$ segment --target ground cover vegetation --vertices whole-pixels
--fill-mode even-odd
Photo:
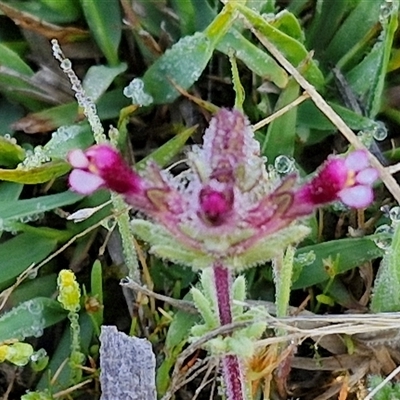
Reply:
[[[156,356],[156,393],[161,399],[388,399],[400,397],[396,376],[399,371],[400,243],[400,188],[395,177],[399,169],[398,131],[400,122],[399,99],[398,0],[291,0],[104,0],[0,0],[0,395],[5,399],[98,399],[101,394],[99,339],[102,325],[114,325],[126,334],[148,339]]]

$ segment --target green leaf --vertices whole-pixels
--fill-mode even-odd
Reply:
[[[11,70],[30,77],[34,75],[33,70],[22,60],[18,54],[10,49],[6,46],[0,42],[0,66],[5,67]]]
[[[77,120],[82,119],[82,115],[78,114],[78,106],[76,102],[72,102],[63,105],[52,107],[42,111],[30,114],[26,117],[21,119],[16,126],[18,129],[23,130],[28,133],[33,133],[52,130],[67,125],[75,125]],[[105,93],[98,101],[97,106],[98,115],[101,120],[115,118],[119,116],[120,109],[129,105],[129,101],[122,93],[120,89],[116,89]],[[82,125],[86,125],[88,130],[90,130],[89,126],[87,122],[83,122]]]
[[[5,98],[1,97],[0,100],[0,130],[1,134],[7,133],[11,133],[15,130],[12,126],[13,123],[19,119],[24,115],[25,111],[22,106],[9,101]]]
[[[295,144],[296,136],[297,107],[295,107],[270,123],[268,127],[267,134],[263,143],[261,151],[267,158],[269,163],[273,164],[276,157],[282,155],[293,156]],[[299,94],[299,85],[294,79],[290,79],[287,86],[280,95],[275,107],[275,111],[280,109],[289,104],[297,98]]]
[[[321,59],[324,60],[323,54],[333,37],[340,27],[344,17],[349,10],[350,5],[348,0],[339,0],[331,1],[322,1],[320,7],[316,7],[314,17],[310,27],[307,32],[307,41],[308,47],[314,49],[318,57],[321,52]]]
[[[315,105],[311,100],[307,100],[298,107],[298,118],[297,122],[299,126],[303,126],[308,128],[322,130],[335,130],[335,127],[328,119]],[[363,116],[343,106],[331,102],[327,102],[352,130],[358,130],[371,129],[376,126],[376,121],[368,117]]]
[[[57,244],[57,240],[50,240],[46,237],[31,233],[23,233],[0,244],[0,258],[1,262],[0,275],[0,289],[7,287],[11,280],[15,278],[33,264],[41,261],[51,253],[55,248]]]
[[[303,266],[299,278],[293,284],[292,289],[298,289],[308,287],[325,281],[331,278],[326,268],[326,260],[332,259],[335,260],[335,273],[342,273],[361,265],[365,262],[383,256],[383,250],[377,247],[374,242],[375,236],[367,236],[362,238],[349,238],[330,241],[314,245],[304,247],[297,250],[296,257],[299,257],[301,254],[313,251],[315,255],[315,260],[309,265]]]
[[[310,233],[310,229],[308,227],[301,225],[292,225],[282,230],[261,240],[241,254],[226,260],[229,266],[237,271],[241,271],[247,268],[262,264],[278,256],[290,245],[301,241]]]
[[[176,13],[180,20],[180,27],[182,36],[189,35],[194,33],[196,29],[196,12],[195,7],[192,1],[171,0],[171,3]]]
[[[324,56],[331,64],[335,64],[360,41],[361,41],[374,26],[378,22],[381,8],[382,0],[373,1],[365,0],[361,0],[355,8],[353,9],[344,22],[340,24],[332,40],[324,51]],[[326,22],[328,19],[324,18]]]
[[[9,202],[7,201],[13,202],[18,199],[22,191],[23,187],[23,185],[12,182],[0,182],[0,196],[1,202]]]
[[[146,157],[136,164],[136,170],[140,171],[145,169],[149,161],[151,160],[155,162],[162,167],[166,166],[178,153],[182,151],[183,147],[190,136],[196,131],[196,127],[192,127],[182,131],[167,142],[158,148]]]
[[[91,315],[95,321],[99,330],[103,322],[103,291],[102,270],[102,266],[100,261],[96,260],[93,264],[91,274],[91,296],[94,296],[100,304],[100,308],[96,312],[92,312]]]
[[[400,226],[397,222],[394,227],[394,232],[390,248],[387,248],[382,259],[374,285],[373,295],[370,307],[372,312],[395,312],[400,311],[400,270],[399,266],[400,252]]]
[[[119,1],[117,0],[98,1],[86,0],[80,0],[83,11],[90,30],[93,35],[96,42],[111,66],[115,66],[119,64],[118,51],[121,38],[122,28],[122,19]]]
[[[47,182],[58,177],[62,176],[70,170],[70,165],[64,161],[53,161],[34,168],[28,169],[0,169],[0,180],[10,181],[13,182],[27,184],[35,184]]]
[[[380,110],[383,91],[395,33],[398,26],[398,1],[396,0],[391,3],[391,12],[389,17],[383,24],[383,30],[380,35],[379,40],[377,40],[372,49],[359,65],[358,65],[346,75],[349,84],[357,96],[362,99],[366,114],[374,119]]]
[[[191,328],[200,321],[200,314],[189,314],[183,311],[178,311],[174,316],[173,320],[169,327],[165,343],[165,348],[164,348],[166,356],[163,362],[157,371],[156,381],[157,391],[158,395],[163,395],[167,390],[169,386],[170,380],[169,372],[174,365],[189,337]],[[183,300],[191,300],[190,293]]]
[[[0,165],[8,167],[15,167],[19,163],[25,158],[25,150],[15,143],[10,140],[0,136]]]
[[[24,1],[9,1],[5,2],[1,1],[0,4],[3,7],[7,7],[8,10],[12,9],[14,14],[16,13],[20,13],[20,18],[28,18],[28,20],[36,20],[38,24],[42,21],[55,24],[68,23],[74,21],[78,15],[77,11],[74,5],[70,3],[75,3],[75,0],[61,0],[59,5],[56,4],[59,0],[26,0]],[[68,7],[61,7],[66,3],[68,3]],[[58,12],[60,8],[63,12]],[[25,12],[28,16],[24,16]]]
[[[75,0],[40,0],[40,2],[55,12],[59,15],[61,15],[66,18],[70,21],[74,21],[79,18],[81,14],[81,10],[79,5],[79,1]]]
[[[28,337],[41,337],[44,329],[57,323],[64,319],[67,315],[57,301],[43,297],[38,297],[27,301],[14,308],[0,317],[0,342],[12,339],[17,339],[21,341]]]
[[[137,99],[146,99],[143,103],[139,101],[139,103],[145,105],[153,104],[171,103],[180,95],[171,82],[186,90],[196,82],[208,63],[217,44],[230,28],[234,18],[234,13],[229,7],[225,7],[205,30],[204,32],[196,32],[194,35],[185,37],[181,39],[169,49],[147,70],[142,79],[144,86],[139,93],[138,85],[131,88],[128,96],[134,98],[134,103],[138,101]],[[134,82],[138,83],[141,80],[134,80],[131,84]],[[148,99],[149,95],[153,99]]]
[[[192,2],[193,6],[195,10],[195,15],[196,31],[201,31],[205,29],[211,22],[215,17],[216,13],[207,0],[196,0]]]
[[[83,87],[87,96],[95,103],[106,91],[117,76],[126,71],[127,67],[127,63],[121,63],[112,67],[100,65],[91,66],[87,72],[83,81],[82,84]]]
[[[35,111],[43,108],[44,99],[48,101],[48,94],[41,89],[31,78],[7,67],[5,67],[0,69],[0,89],[8,98],[29,109]]]
[[[52,273],[42,276],[38,276],[33,279],[29,279],[24,282],[13,291],[10,297],[10,304],[16,305],[29,300],[36,297],[50,297],[54,294],[57,289],[57,274]]]
[[[93,134],[88,123],[77,125],[63,126],[53,133],[51,139],[43,147],[46,153],[53,159],[65,159],[69,151],[79,148],[80,149],[85,149],[93,143]]]
[[[304,33],[298,19],[295,16],[295,15],[286,10],[283,10],[268,21],[271,25],[293,38],[302,43],[304,42]]]
[[[16,201],[17,202],[0,201],[0,211],[1,221],[4,222],[8,220],[19,219],[51,210],[58,207],[61,207],[75,203],[84,197],[69,191],[61,193]]]
[[[143,77],[144,88],[144,92],[151,96],[154,104],[171,103],[180,95],[170,82],[172,81],[176,84],[184,89],[188,89],[200,76],[210,59],[214,49],[213,43],[204,33],[198,32],[191,36],[185,37],[175,44],[172,48],[168,50],[148,69]]]
[[[284,69],[280,67],[278,63],[270,56],[248,40],[235,29],[231,29],[220,41],[217,46],[218,50],[228,55],[232,50],[236,58],[240,60],[253,72],[264,79],[272,82],[280,88],[284,88],[288,82],[288,76]]]
[[[332,298],[324,294],[320,294],[316,296],[316,300],[320,303],[330,306],[334,306],[335,302]]]
[[[68,362],[66,364],[65,361],[70,355],[71,349],[71,330],[69,326],[67,326],[64,331],[60,340],[57,341],[56,345],[56,349],[46,369],[42,375],[36,387],[36,390],[42,390],[49,389],[49,377],[52,379],[57,371],[57,378],[52,383],[51,388],[55,393],[70,387],[71,367]],[[90,344],[93,336],[93,325],[91,320],[86,313],[81,314],[79,319],[80,331],[80,343],[81,349],[84,354],[88,353]],[[62,366],[61,371],[58,370]]]
[[[309,53],[302,43],[279,30],[269,23],[259,14],[240,4],[237,5],[238,9],[260,34],[264,36],[279,49],[286,58],[296,67],[309,58]],[[310,82],[318,88],[323,86],[324,78],[322,73],[314,60],[309,60],[309,64],[303,74]]]

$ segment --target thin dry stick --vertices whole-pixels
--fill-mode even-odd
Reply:
[[[306,92],[305,92],[292,102],[285,106],[280,109],[273,114],[266,118],[260,121],[252,126],[253,131],[256,131],[263,127],[284,114],[300,104],[309,98],[310,98],[310,95]]]
[[[215,376],[210,378],[209,377],[213,371],[215,369],[216,365],[210,363],[208,366],[208,368],[205,374],[200,385],[199,386],[196,390],[192,399],[193,400],[197,400],[199,395],[206,386],[215,381]]]
[[[400,163],[397,163],[397,164],[386,167],[386,168],[390,174],[394,174],[400,171]]]
[[[215,368],[215,364],[211,363],[209,358],[204,359],[197,362],[187,371],[182,375],[180,371],[175,369],[172,377],[170,385],[168,391],[164,395],[161,400],[167,400],[171,399],[176,392],[184,386],[190,382],[203,372],[206,371],[206,374],[208,374],[209,369]]]
[[[369,152],[359,139],[346,124],[343,120],[329,105],[317,91],[298,71],[282,54],[277,47],[255,29],[251,27],[251,30],[259,40],[265,47],[275,58],[289,74],[291,74],[303,89],[308,93],[315,104],[323,113],[336,127],[345,137],[354,148],[359,149],[363,149],[368,151],[371,165],[378,170],[381,179],[387,188],[396,200],[400,203],[400,187],[390,173],[378,160],[374,155]]]
[[[93,381],[93,379],[88,379],[74,386],[59,392],[53,395],[53,396],[55,399],[66,396],[66,395],[75,391]]]
[[[399,366],[393,370],[379,385],[366,396],[364,400],[372,400],[374,395],[381,389],[392,379],[398,374],[400,373],[400,366]]]
[[[129,278],[125,278],[125,279],[121,281],[120,286],[124,286],[129,288],[135,292],[139,292],[145,294],[145,295],[167,303],[179,309],[187,312],[193,314],[197,314],[198,312],[196,308],[193,303],[185,300],[179,300],[166,296],[158,294],[145,287],[141,285]]]

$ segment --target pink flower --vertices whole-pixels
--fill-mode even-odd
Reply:
[[[371,204],[373,200],[372,184],[378,178],[378,174],[377,170],[369,166],[368,156],[366,152],[362,150],[358,150],[351,153],[345,158],[335,157],[330,157],[323,165],[315,177],[309,182],[304,185],[296,194],[295,200],[300,207],[311,208],[339,200],[349,207],[360,208],[364,208]]]
[[[206,188],[201,189],[199,196],[200,209],[199,213],[201,218],[207,223],[217,226],[223,224],[229,216],[230,212],[232,211],[233,201],[233,191],[229,191],[225,193],[215,190],[209,187],[204,187]]]
[[[240,265],[239,256],[249,254],[246,265],[253,265],[258,262],[258,245],[262,248],[273,242],[275,247],[287,245],[304,237],[305,228],[297,229],[299,219],[310,214],[318,207],[339,200],[351,207],[364,208],[373,201],[372,183],[379,177],[377,171],[369,166],[367,152],[355,151],[346,157],[332,156],[322,166],[313,178],[299,187],[296,174],[289,175],[281,182],[271,179],[260,153],[259,143],[254,139],[253,132],[246,117],[237,110],[222,109],[212,119],[204,137],[204,146],[194,148],[188,155],[189,170],[181,176],[173,176],[151,162],[141,177],[129,167],[117,151],[106,145],[96,145],[85,151],[75,149],[67,157],[73,168],[69,180],[72,189],[83,194],[89,194],[100,188],[107,188],[123,195],[126,202],[149,217],[157,230],[161,226],[161,231],[169,237],[155,240],[151,234],[143,239],[152,243],[159,252],[175,242],[183,246],[186,250],[220,259],[230,259],[229,263]]]
[[[118,152],[109,146],[105,145],[96,145],[85,151],[79,149],[71,151],[68,155],[68,161],[74,168],[69,177],[69,183],[71,188],[76,192],[87,195],[92,193],[100,188],[107,188],[116,192],[128,195],[139,194],[142,190],[142,180],[124,161]]]

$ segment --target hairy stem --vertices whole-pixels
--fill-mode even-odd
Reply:
[[[221,326],[232,323],[232,300],[231,296],[232,278],[230,270],[219,263],[215,263],[213,268],[214,276],[214,282],[218,306],[219,319]],[[238,356],[230,354],[223,356],[222,363],[222,368],[223,376],[226,387],[226,392],[227,400],[246,400],[246,396],[242,367]]]

